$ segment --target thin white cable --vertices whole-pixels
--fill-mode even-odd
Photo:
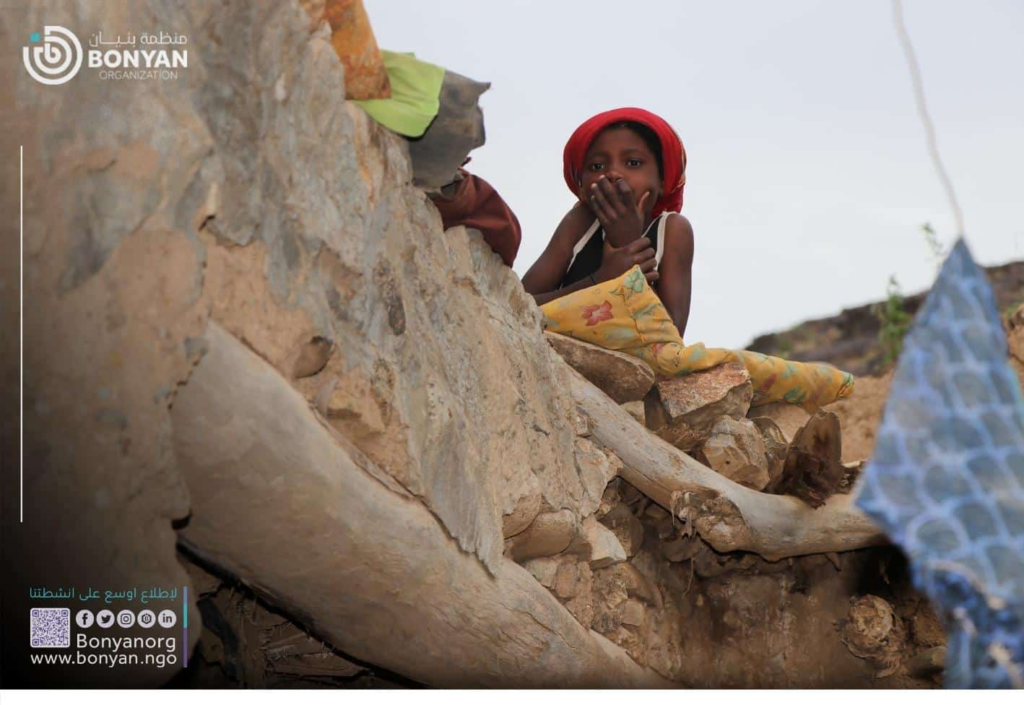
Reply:
[[[952,210],[959,237],[963,237],[965,230],[963,216],[952,182],[943,164],[938,148],[934,125],[928,113],[920,68],[904,22],[902,0],[893,0],[893,14],[895,27],[908,63],[918,111],[926,132],[928,149],[938,176],[943,185]]]

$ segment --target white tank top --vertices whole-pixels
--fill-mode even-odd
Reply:
[[[671,211],[665,211],[650,223],[648,227],[640,237],[645,237],[651,228],[657,223],[656,248],[655,256],[656,262],[656,269],[660,266],[660,262],[663,254],[665,230],[667,218]],[[577,256],[600,228],[600,221],[596,219],[573,249],[573,254],[566,271],[570,270]],[[605,236],[602,229],[602,241]]]

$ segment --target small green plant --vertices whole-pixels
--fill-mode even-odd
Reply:
[[[779,357],[787,358],[793,353],[793,344],[791,338],[787,335],[781,335],[777,342],[777,353]]]
[[[1024,307],[1024,299],[1009,305],[1004,309],[1002,316],[1004,320],[1008,320],[1013,317],[1017,309]]]
[[[886,367],[897,360],[901,351],[904,337],[910,325],[912,318],[905,308],[904,299],[895,275],[891,275],[888,283],[886,301],[879,307],[878,316],[881,325],[879,335],[879,341],[883,354],[883,363]]]
[[[929,221],[922,224],[921,229],[924,234],[925,240],[937,268],[941,267],[943,261],[948,253]]]

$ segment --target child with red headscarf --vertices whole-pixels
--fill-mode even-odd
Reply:
[[[563,155],[565,181],[579,200],[562,219],[544,252],[522,279],[524,289],[540,304],[619,276],[638,264],[683,336],[690,309],[693,233],[689,221],[679,213],[685,181],[686,154],[681,141],[669,124],[653,113],[637,108],[622,108],[597,114],[578,127],[567,142]]]

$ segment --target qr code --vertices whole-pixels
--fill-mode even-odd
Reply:
[[[30,643],[33,648],[65,648],[70,646],[70,608],[32,608],[31,612],[30,629]]]

